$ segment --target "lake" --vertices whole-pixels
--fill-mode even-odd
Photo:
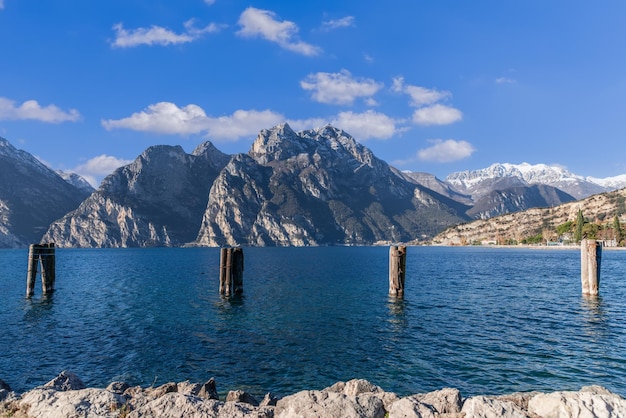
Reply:
[[[219,248],[95,249],[56,249],[56,292],[49,298],[41,296],[41,280],[38,276],[33,299],[25,299],[28,250],[0,250],[0,377],[20,393],[47,382],[64,370],[74,371],[88,386],[103,387],[115,380],[146,386],[186,380],[201,383],[215,376],[220,393],[241,388],[261,397],[269,390],[281,397],[305,389],[321,389],[339,381],[362,377],[401,396],[449,387],[459,388],[464,396],[534,390],[578,390],[582,385],[598,384],[626,396],[626,251],[603,251],[600,298],[586,298],[581,295],[579,249],[546,250],[467,247],[408,247],[406,293],[402,301],[388,298],[388,247],[318,247],[310,248],[245,248],[244,295],[226,300],[219,295]]]

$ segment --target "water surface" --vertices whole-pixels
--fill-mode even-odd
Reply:
[[[245,248],[244,296],[225,300],[218,295],[219,249],[57,249],[56,291],[51,298],[42,298],[39,276],[33,299],[25,299],[27,250],[0,250],[0,377],[20,393],[47,382],[65,369],[75,372],[90,386],[103,387],[115,379],[145,386],[173,381],[203,382],[215,376],[220,392],[241,388],[261,397],[268,390],[282,396],[304,389],[320,389],[341,380],[363,377],[386,389],[403,395],[457,386],[464,396],[534,390],[578,390],[582,385],[600,384],[624,396],[626,392],[626,289],[624,282],[625,251],[603,251],[601,297],[588,300],[580,294],[580,251],[478,248],[408,247],[406,293],[403,301],[388,298],[388,247],[322,247],[318,248]]]

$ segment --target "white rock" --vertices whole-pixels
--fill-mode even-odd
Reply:
[[[535,395],[529,402],[529,412],[545,418],[568,417],[595,417],[599,418],[620,417],[626,417],[626,400],[618,395],[612,393],[604,388],[596,386],[582,388],[579,392],[572,392],[566,391]]]
[[[412,397],[406,397],[392,404],[388,416],[390,418],[434,418],[437,416],[435,410],[430,406],[423,403]]]
[[[528,418],[529,416],[519,407],[513,403],[483,396],[477,396],[466,399],[463,405],[461,412],[465,414],[465,418],[500,418],[504,417],[511,418]]]
[[[79,417],[83,418],[100,417],[118,417],[124,400],[120,395],[101,389],[89,389],[62,391],[56,391],[52,389],[42,389],[33,390],[24,394],[19,403],[20,409],[27,409],[29,417],[36,418],[68,418]]]
[[[218,418],[221,402],[213,400],[206,400],[198,397],[188,396],[174,392],[170,392],[152,401],[133,411],[128,414],[128,418],[153,417],[167,418],[180,417],[207,418]]]
[[[349,396],[342,393],[323,391],[302,391],[292,395],[288,396],[278,401],[275,411],[275,417],[280,418],[315,418],[319,417],[334,418],[359,418],[363,417],[382,418],[385,416],[385,411],[383,401],[376,396],[369,394],[365,394],[358,396]]]

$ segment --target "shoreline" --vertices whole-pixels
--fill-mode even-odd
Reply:
[[[495,417],[567,417],[571,416],[626,417],[626,399],[600,386],[582,387],[579,391],[533,392],[519,392],[500,395],[481,395],[464,398],[458,389],[448,388],[400,397],[392,392],[387,392],[367,380],[359,379],[341,382],[320,390],[304,390],[278,399],[269,392],[261,401],[241,390],[230,391],[220,400],[213,377],[203,384],[184,382],[171,382],[155,387],[133,387],[123,382],[113,382],[105,388],[87,388],[79,377],[68,371],[64,371],[50,382],[21,394],[10,391],[10,386],[0,379],[0,417],[30,418],[57,417],[164,417],[203,417],[311,418],[315,417],[342,418],[358,417],[369,418],[431,417],[452,418]]]

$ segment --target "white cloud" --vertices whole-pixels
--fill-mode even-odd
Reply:
[[[209,5],[213,5],[214,4],[216,0],[204,0],[205,4]]]
[[[308,56],[318,55],[322,50],[318,47],[304,42],[297,39],[298,28],[296,24],[290,21],[279,21],[275,19],[276,13],[269,11],[250,7],[245,10],[241,14],[238,22],[241,27],[237,34],[243,37],[260,37],[275,43],[283,48],[293,52]]]
[[[210,138],[235,140],[244,137],[257,134],[262,129],[276,125],[285,120],[284,116],[269,110],[260,111],[250,110],[237,110],[230,116],[223,116],[210,120],[208,132]]]
[[[132,162],[132,160],[128,160],[102,154],[91,159],[71,170],[85,178],[93,187],[98,187],[99,179],[110,174],[118,168]]]
[[[475,150],[473,146],[467,141],[459,141],[451,139],[446,140],[438,139],[429,141],[434,145],[418,151],[418,157],[420,160],[444,163],[456,161],[469,157]]]
[[[299,120],[289,120],[287,121],[292,128],[297,131],[322,127],[330,124],[345,131],[353,136],[360,141],[371,139],[389,139],[394,135],[401,131],[396,126],[396,121],[384,114],[369,110],[362,113],[354,113],[350,111],[345,112],[341,112],[337,115],[326,119],[322,118],[314,118]]]
[[[4,7],[4,0],[0,0],[0,9],[3,9]]]
[[[321,103],[345,105],[353,103],[358,97],[370,98],[380,90],[383,85],[371,79],[354,79],[348,70],[342,70],[338,73],[331,73],[319,72],[315,74],[310,74],[300,84],[303,89],[313,91],[312,95],[313,99]]]
[[[397,77],[393,79],[392,90],[399,93],[407,93],[411,98],[411,105],[417,107],[432,104],[451,97],[451,93],[447,91],[441,91],[434,89],[428,89],[423,87],[411,85],[405,85],[403,77]]]
[[[354,24],[355,17],[351,16],[347,16],[342,18],[333,20],[325,21],[322,24],[322,28],[325,30],[331,30],[340,28],[356,26]]]
[[[330,123],[331,119],[315,118],[308,118],[310,119],[291,120],[287,120],[287,122],[294,131],[299,131],[303,130],[312,129],[325,126]]]
[[[162,134],[173,134],[184,135],[204,133],[213,139],[221,140],[235,140],[248,135],[256,135],[261,129],[276,125],[284,120],[284,116],[269,110],[260,111],[252,110],[237,110],[231,116],[211,117],[207,116],[204,110],[199,106],[192,104],[180,108],[176,104],[168,102],[160,102],[151,105],[142,111],[134,113],[129,117],[117,120],[103,120],[102,124],[105,129],[125,129]]]
[[[124,29],[122,23],[118,23],[112,27],[116,33],[116,37],[112,44],[113,47],[134,47],[140,45],[165,45],[185,43],[193,41],[193,37],[188,34],[177,34],[168,29],[154,25],[149,28],[140,28],[129,30]]]
[[[124,29],[122,23],[115,24],[113,28],[116,33],[116,39],[110,44],[114,47],[127,48],[142,45],[161,45],[165,46],[173,44],[179,44],[191,42],[197,39],[207,33],[214,33],[219,31],[225,26],[213,23],[201,28],[195,27],[196,19],[191,19],[184,22],[185,32],[178,34],[166,28],[154,25],[149,28],[139,28],[130,30]]]
[[[389,139],[397,132],[394,120],[388,116],[384,114],[369,110],[363,113],[343,112],[339,113],[331,122],[331,124],[349,133],[358,140],[377,139]]]
[[[455,108],[439,104],[433,104],[435,105],[420,108],[415,111],[413,115],[413,122],[419,125],[425,126],[434,125],[446,125],[462,120],[462,112]]]
[[[50,123],[74,122],[80,120],[80,113],[75,109],[71,109],[66,112],[54,105],[50,105],[43,107],[35,100],[28,100],[17,107],[14,101],[6,98],[0,97],[0,120],[37,120]]]

